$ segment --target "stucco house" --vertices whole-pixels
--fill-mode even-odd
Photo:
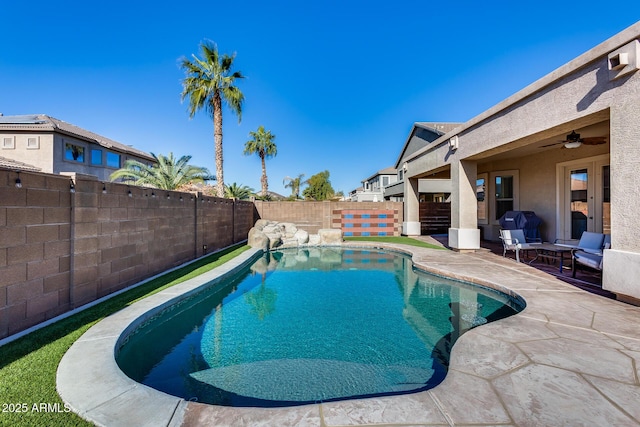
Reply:
[[[404,197],[404,176],[407,169],[406,160],[412,156],[412,154],[422,149],[448,132],[461,125],[461,123],[449,123],[419,122],[415,123],[407,139],[404,144],[396,161],[394,167],[397,172],[397,180],[390,185],[384,188],[384,199],[394,201],[403,201]],[[449,179],[430,179],[432,180],[418,179],[418,185],[419,201],[439,202],[448,200],[449,195],[451,192],[451,183]]]
[[[380,202],[384,201],[384,188],[397,181],[397,171],[392,166],[378,171],[369,177],[361,181],[362,186],[350,192],[350,197],[351,201],[362,202]]]
[[[461,251],[479,249],[481,231],[486,239],[498,239],[498,219],[507,210],[533,210],[543,221],[540,231],[544,240],[569,239],[576,236],[576,227],[611,234],[611,248],[604,251],[603,288],[615,293],[619,299],[640,303],[640,201],[640,31],[638,22],[475,117],[404,157],[404,214],[403,233],[407,235],[421,234],[418,213],[420,195],[419,180],[446,179],[451,180],[451,225],[448,236],[450,246]],[[573,221],[577,211],[583,215],[582,222]],[[414,131],[423,127],[416,122]]]
[[[8,116],[0,115],[0,157],[17,162],[21,162],[43,172],[56,174],[70,172],[97,176],[99,180],[107,181],[112,173],[123,166],[126,160],[133,159],[146,163],[155,163],[154,158],[149,154],[79,127],[47,115],[16,115]]]

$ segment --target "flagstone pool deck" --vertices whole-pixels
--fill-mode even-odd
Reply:
[[[640,308],[583,291],[532,267],[485,251],[463,253],[390,244],[373,245],[411,253],[416,266],[423,270],[488,286],[521,296],[527,303],[525,310],[514,316],[476,328],[464,334],[454,345],[447,378],[435,388],[414,394],[323,403],[286,408],[229,408],[190,402],[160,392],[135,382],[124,375],[115,364],[114,351],[118,338],[130,323],[152,309],[250,261],[255,252],[249,251],[217,269],[141,301],[107,318],[93,327],[74,344],[62,360],[58,370],[58,390],[64,401],[83,417],[99,425],[116,426],[409,426],[640,426]]]

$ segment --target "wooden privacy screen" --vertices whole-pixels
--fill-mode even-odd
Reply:
[[[420,202],[419,207],[419,218],[421,225],[421,235],[438,234],[446,234],[451,226],[451,203],[427,202]]]

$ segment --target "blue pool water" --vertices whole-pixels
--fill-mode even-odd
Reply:
[[[460,335],[471,328],[515,314],[523,308],[521,303],[498,292],[416,271],[408,257],[392,252],[329,248],[284,250],[268,253],[225,283],[216,285],[158,315],[130,336],[118,352],[117,360],[122,370],[133,379],[164,392],[191,400],[229,406],[283,406],[364,397],[407,393],[433,388],[445,378],[452,346]]]

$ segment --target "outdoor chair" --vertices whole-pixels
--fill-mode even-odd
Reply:
[[[506,229],[502,229],[500,232],[500,238],[503,244],[503,256],[507,257],[506,256],[507,251],[511,250],[515,252],[516,260],[518,262],[520,262],[520,251],[528,252],[530,250],[535,250],[535,245],[527,241],[524,234],[524,231],[521,229],[510,230]]]
[[[581,236],[580,241],[576,244],[559,243],[556,241],[555,245],[569,247],[576,250],[582,250],[586,252],[597,253],[601,253],[604,241],[605,235],[601,233],[592,232],[584,231]]]
[[[598,249],[590,248],[577,248],[572,251],[572,277],[575,278],[578,265],[579,266],[585,266],[601,272],[603,267],[603,250],[611,248],[611,238],[610,233],[606,235],[602,235],[602,241]],[[595,235],[600,233],[591,233]],[[595,239],[593,243],[595,244]]]

